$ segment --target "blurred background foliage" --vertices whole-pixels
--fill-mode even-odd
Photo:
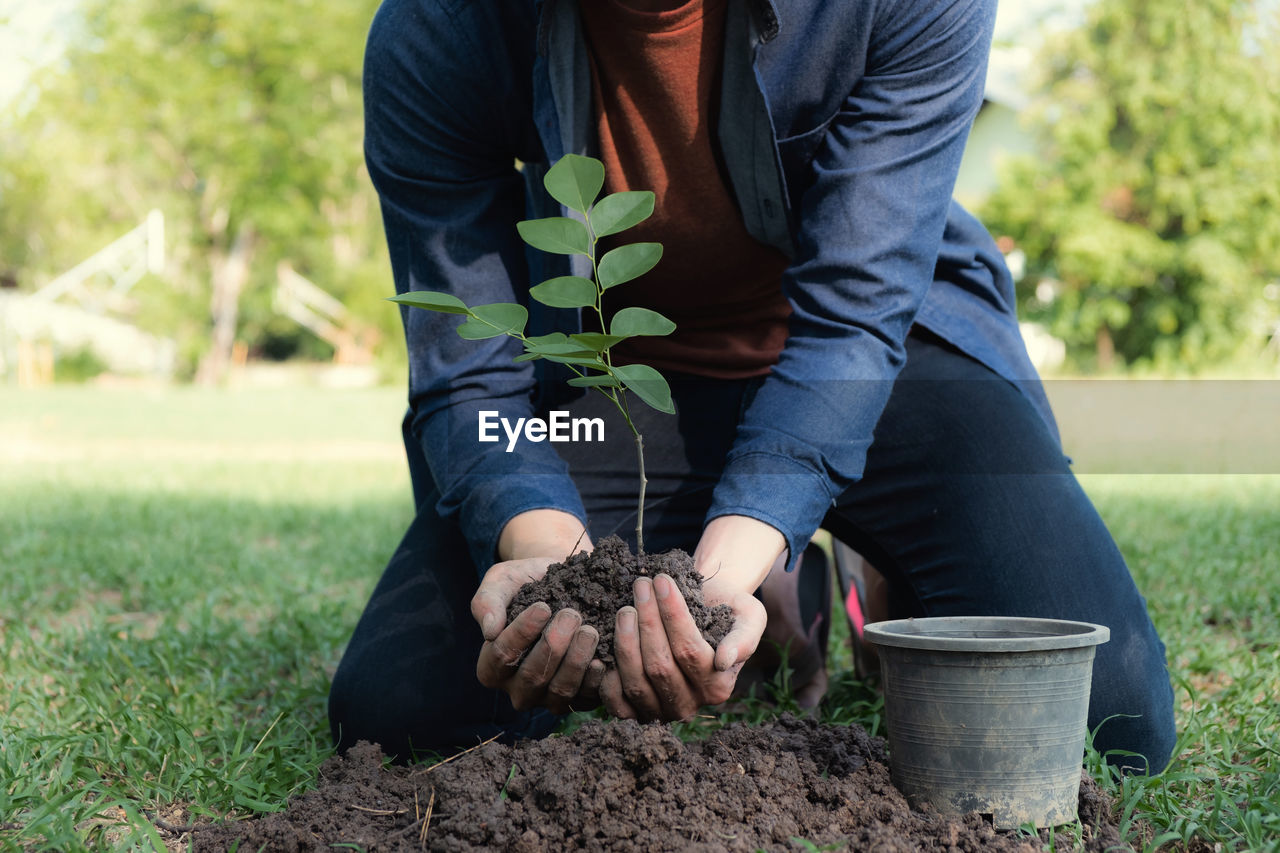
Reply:
[[[169,261],[162,280],[152,275],[133,288],[137,323],[145,329],[179,339],[181,372],[191,374],[212,343],[217,285],[243,269],[233,335],[255,355],[271,358],[332,356],[332,347],[274,310],[277,264],[285,262],[342,302],[358,319],[380,330],[381,349],[395,359],[399,316],[381,300],[391,286],[376,199],[362,164],[360,74],[365,35],[377,1],[276,0],[266,4],[247,0],[88,0],[63,60],[38,71],[32,81],[33,96],[0,113],[0,265],[27,291],[79,262],[141,221],[152,207],[165,212]]]
[[[403,364],[398,314],[381,300],[392,289],[376,200],[362,164],[360,74],[364,38],[377,0],[278,0],[265,4],[248,0],[84,0],[62,59],[38,70],[23,96],[0,106],[0,277],[29,293],[138,224],[153,207],[165,211],[169,262],[163,275],[145,277],[130,294],[129,322],[178,342],[177,375],[219,378],[234,340],[254,359],[330,359],[334,348],[280,313],[274,297],[278,265],[286,263],[344,304],[356,322],[376,331],[376,355],[383,365]],[[1193,368],[1226,363],[1264,363],[1280,323],[1280,66],[1272,0],[1095,0],[1078,28],[1046,39],[1037,62],[1035,98],[1019,115],[1035,141],[1033,155],[1009,159],[979,212],[996,234],[1027,257],[1018,292],[1024,316],[1039,321],[1067,345],[1068,368]]]
[[[1065,341],[1076,364],[1104,369],[1145,364],[1167,371],[1257,358],[1280,332],[1280,66],[1274,3],[1245,0],[1202,0],[1192,5],[1165,0],[1099,0],[1088,8],[1084,25],[1047,42],[1040,57],[1038,96],[1025,115],[1036,137],[1036,154],[1011,159],[980,213],[994,233],[1008,235],[1027,256],[1019,293],[1022,317],[1045,322],[1051,333]]]

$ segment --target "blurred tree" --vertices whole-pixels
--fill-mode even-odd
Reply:
[[[1275,4],[1256,0],[1207,0],[1191,4],[1166,0],[1097,0],[1082,28],[1048,45],[1042,59],[1045,75],[1043,95],[1030,118],[1043,143],[1038,157],[1011,160],[981,214],[995,233],[1011,236],[1028,257],[1028,272],[1019,289],[1025,316],[1042,320],[1079,355],[1093,353],[1100,369],[1117,360],[1183,366],[1225,359],[1257,345],[1277,312],[1263,295],[1280,274],[1280,70],[1273,54],[1274,20],[1259,20],[1260,13],[1274,13]]]
[[[0,275],[11,276],[15,281],[20,280],[22,271],[29,269],[40,247],[25,240],[28,224],[40,215],[41,201],[47,177],[31,155],[21,136],[11,128],[0,127]]]
[[[277,0],[267,4],[252,0],[85,0],[82,32],[62,63],[45,71],[30,109],[9,123],[35,154],[18,165],[43,179],[47,192],[18,229],[28,247],[39,241],[58,243],[59,265],[64,268],[137,222],[151,206],[165,210],[175,274],[139,286],[149,305],[141,322],[187,328],[186,350],[202,353],[201,374],[212,381],[223,375],[234,339],[280,327],[270,302],[277,262],[284,259],[396,340],[398,317],[377,299],[390,287],[376,200],[362,165],[360,75],[364,37],[378,0]],[[0,190],[19,172],[0,163]]]

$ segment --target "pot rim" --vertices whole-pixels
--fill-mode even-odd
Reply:
[[[932,650],[974,652],[1012,652],[1066,649],[1094,646],[1108,642],[1110,631],[1106,626],[1085,622],[1055,619],[1001,616],[954,616],[913,618],[869,623],[864,628],[864,635],[870,642],[880,646]]]

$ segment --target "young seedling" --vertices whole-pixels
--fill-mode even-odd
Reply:
[[[675,330],[676,324],[656,311],[634,306],[618,311],[607,326],[603,306],[604,292],[640,277],[654,267],[662,256],[662,245],[651,241],[620,245],[598,257],[599,238],[617,234],[647,219],[654,211],[654,194],[647,191],[617,192],[598,199],[604,183],[604,164],[595,159],[569,153],[548,170],[543,182],[550,196],[583,218],[553,217],[517,222],[520,238],[536,249],[558,254],[587,256],[591,264],[591,278],[568,276],[552,278],[529,289],[530,297],[549,307],[593,311],[601,331],[566,335],[560,332],[529,337],[524,334],[529,314],[524,306],[510,302],[469,306],[455,295],[433,291],[413,291],[392,297],[390,301],[434,311],[467,316],[456,332],[464,339],[477,340],[506,335],[521,340],[525,350],[515,361],[545,360],[566,365],[575,375],[568,384],[600,392],[615,405],[634,437],[639,467],[639,492],[636,529],[637,553],[644,554],[643,527],[646,484],[643,439],[630,414],[628,391],[658,411],[675,413],[669,385],[655,368],[641,364],[614,365],[611,353],[617,343],[636,336],[664,336]]]

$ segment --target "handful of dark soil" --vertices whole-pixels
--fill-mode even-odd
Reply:
[[[535,602],[545,602],[554,613],[565,608],[572,608],[582,615],[583,624],[594,626],[600,634],[595,656],[607,666],[614,664],[613,650],[615,618],[619,608],[634,603],[633,584],[638,577],[653,577],[663,572],[673,578],[704,638],[714,649],[727,634],[733,623],[732,609],[724,605],[709,607],[704,603],[702,591],[703,577],[695,571],[692,557],[677,548],[658,555],[644,554],[637,557],[620,537],[610,536],[601,540],[590,553],[578,552],[561,563],[552,564],[544,577],[523,587],[509,606],[507,617],[508,623]]]

